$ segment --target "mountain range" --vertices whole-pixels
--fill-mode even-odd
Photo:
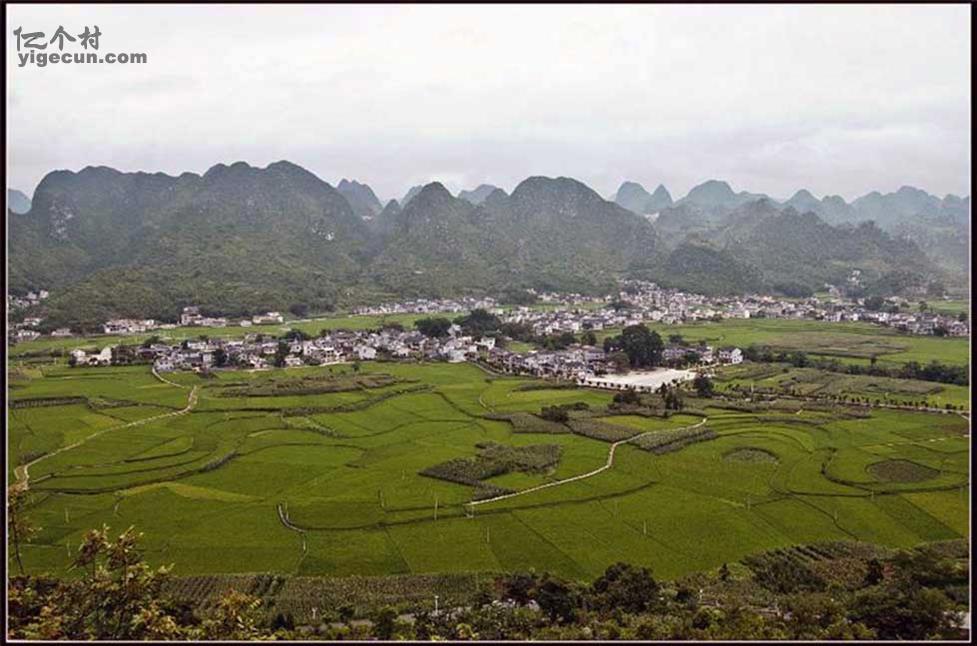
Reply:
[[[43,287],[53,294],[44,304],[47,325],[92,326],[111,317],[135,316],[173,319],[184,305],[199,304],[205,313],[235,315],[270,309],[301,313],[395,298],[507,293],[523,288],[600,293],[612,288],[619,277],[644,277],[668,285],[711,294],[762,291],[805,293],[845,280],[853,269],[860,269],[867,290],[900,291],[955,278],[935,263],[911,240],[869,223],[829,223],[813,209],[814,196],[796,195],[786,206],[759,194],[733,191],[725,182],[709,181],[660,211],[656,222],[602,196],[574,178],[529,177],[508,194],[488,184],[454,196],[437,181],[412,189],[405,199],[382,205],[368,185],[344,178],[335,188],[299,166],[283,161],[258,169],[242,162],[216,165],[203,174],[124,173],[105,167],[51,172],[39,185],[28,213],[8,212],[9,284],[12,293]],[[663,187],[646,197],[629,186],[616,199],[640,198],[657,208],[672,198]],[[948,218],[944,199],[929,218]]]
[[[690,235],[717,227],[737,208],[761,200],[776,209],[815,214],[826,223],[839,226],[872,222],[893,237],[915,242],[932,262],[959,278],[966,276],[969,270],[970,197],[962,198],[951,194],[941,198],[914,187],[905,186],[892,193],[871,192],[848,203],[839,195],[828,195],[819,199],[806,189],[800,189],[787,200],[777,201],[763,194],[744,191],[736,193],[725,181],[709,180],[691,189],[687,195],[670,205],[649,207],[647,200],[650,196],[641,185],[633,182],[624,182],[611,199],[636,213],[643,214],[658,210],[655,223],[666,247],[674,247]],[[668,194],[662,185],[655,193]]]

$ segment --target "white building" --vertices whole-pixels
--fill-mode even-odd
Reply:
[[[718,352],[718,358],[721,363],[736,364],[742,363],[743,359],[742,353],[739,348],[732,347],[728,348],[721,348]]]

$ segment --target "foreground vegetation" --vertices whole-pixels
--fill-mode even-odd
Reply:
[[[941,543],[914,550],[887,550],[860,543],[825,543],[761,553],[735,564],[672,581],[658,581],[648,569],[615,562],[589,584],[531,571],[483,578],[466,588],[438,576],[342,580],[271,577],[241,577],[205,582],[171,577],[167,568],[151,569],[144,561],[131,527],[113,540],[105,527],[88,532],[72,563],[82,576],[68,581],[36,576],[16,576],[10,580],[8,637],[16,639],[130,640],[209,639],[424,639],[428,640],[623,639],[805,639],[949,639],[965,637],[960,629],[968,598],[968,555],[965,541]],[[417,591],[435,594],[434,605],[417,597]]]

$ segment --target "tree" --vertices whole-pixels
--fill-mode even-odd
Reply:
[[[290,352],[290,348],[288,343],[282,340],[279,340],[274,357],[274,365],[277,367],[284,367],[286,358]]]
[[[920,300],[918,304],[918,308],[919,312],[926,312],[929,308],[929,306],[927,302],[923,300]]]
[[[145,340],[142,344],[142,348],[148,348],[155,344],[160,343],[161,339],[158,335],[152,335]]]
[[[547,614],[551,621],[569,622],[576,617],[577,596],[572,588],[568,583],[548,575],[538,587],[536,598],[541,610]]]
[[[205,639],[236,640],[249,640],[258,636],[260,615],[259,611],[261,602],[259,598],[232,589],[219,599],[213,615],[203,622],[203,635]]]
[[[607,357],[608,362],[613,366],[616,372],[626,372],[630,367],[630,359],[626,353],[618,351],[610,353]]]
[[[881,296],[876,295],[865,298],[864,305],[865,308],[871,311],[879,311],[883,308],[885,304],[885,300]]]
[[[629,388],[622,391],[615,393],[613,397],[613,402],[618,404],[633,405],[638,405],[641,403],[640,396],[633,388]]]
[[[457,318],[454,322],[461,327],[465,334],[473,336],[483,336],[489,332],[498,331],[501,326],[501,322],[499,318],[484,309],[476,308],[471,311],[467,316]]]
[[[72,566],[84,572],[83,577],[50,583],[31,577],[22,577],[15,586],[19,604],[34,602],[37,612],[31,617],[19,611],[14,633],[21,638],[71,640],[121,640],[172,639],[193,637],[185,633],[160,596],[162,585],[169,573],[169,568],[152,569],[144,563],[137,547],[138,535],[131,527],[113,541],[108,537],[108,526],[87,533]]]
[[[660,364],[664,345],[658,333],[650,330],[642,323],[624,328],[620,336],[605,338],[605,351],[620,350],[627,354],[631,368],[655,367]]]
[[[291,341],[306,341],[311,337],[301,329],[294,328],[289,330],[284,334],[282,338]]]
[[[714,385],[711,379],[707,376],[700,373],[693,379],[693,386],[700,397],[709,398],[714,394]]]
[[[681,334],[670,334],[668,337],[668,342],[673,345],[684,345],[684,339]]]
[[[537,302],[538,298],[534,293],[524,289],[518,289],[512,288],[504,291],[500,297],[500,302],[513,305],[531,305]]]
[[[228,356],[226,352],[222,347],[218,347],[213,353],[213,362],[216,367],[223,367],[227,365],[228,361]]]
[[[449,319],[441,317],[430,317],[417,320],[414,325],[416,329],[429,338],[435,338],[448,336],[448,332],[452,322]]]
[[[544,406],[541,410],[540,417],[546,420],[559,423],[566,423],[569,419],[567,409],[561,406]]]
[[[666,410],[680,410],[683,408],[684,402],[677,388],[671,388],[663,386],[664,390],[663,395],[663,399]]]
[[[289,311],[297,317],[301,318],[307,316],[309,309],[308,304],[304,303],[296,303],[289,306]]]
[[[588,330],[582,334],[580,340],[581,344],[595,346],[597,343],[597,339],[596,334],[592,331]]]
[[[39,529],[31,524],[28,520],[24,509],[27,498],[27,490],[20,486],[11,486],[8,491],[7,508],[8,530],[10,538],[13,543],[15,557],[20,573],[24,574],[24,570],[21,555],[21,542],[29,542]]]
[[[377,614],[374,625],[375,636],[382,640],[389,640],[393,637],[394,631],[396,625],[397,613],[391,606],[384,606]]]
[[[962,311],[958,314],[957,318],[959,322],[966,322],[968,319],[968,315],[966,311]]]
[[[640,613],[658,605],[660,592],[659,586],[648,569],[619,562],[608,567],[605,571],[591,586],[590,595],[595,609],[608,612],[617,609],[632,613]]]

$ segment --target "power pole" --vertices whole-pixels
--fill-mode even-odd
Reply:
[[[435,498],[434,515],[434,520],[437,520],[439,501],[437,495]]]

